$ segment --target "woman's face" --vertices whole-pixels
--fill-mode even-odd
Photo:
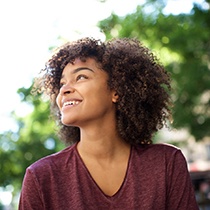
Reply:
[[[109,123],[115,116],[115,103],[117,99],[117,96],[115,91],[109,89],[107,84],[108,76],[106,72],[98,68],[95,59],[89,58],[84,62],[78,59],[75,60],[74,64],[68,63],[62,72],[62,76],[60,82],[61,86],[60,91],[57,97],[56,101],[61,113],[61,120],[63,124],[67,125],[76,126],[78,127],[95,125],[100,126],[104,123]]]

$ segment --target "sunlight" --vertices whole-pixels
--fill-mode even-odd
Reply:
[[[7,189],[0,187],[0,203],[1,203],[5,206],[9,206],[12,200],[12,193],[13,187],[10,185],[5,188]]]

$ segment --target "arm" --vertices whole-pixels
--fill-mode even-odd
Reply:
[[[40,209],[44,210],[44,205],[43,205],[41,193],[40,193],[37,181],[34,175],[33,174],[30,170],[31,169],[27,169],[26,172],[23,182],[22,188],[19,205],[19,210],[40,210]]]
[[[194,189],[193,189],[191,180],[187,167],[186,161],[183,155],[180,150],[177,150],[173,156],[173,160],[170,161],[167,167],[167,203],[167,209],[172,210],[199,210],[198,206],[196,202]]]

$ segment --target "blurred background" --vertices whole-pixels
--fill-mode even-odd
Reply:
[[[154,138],[154,142],[168,142],[181,148],[187,160],[197,199],[201,210],[210,209],[210,70],[210,0],[79,0],[75,1],[61,0],[9,0],[0,2],[0,95],[1,99],[0,112],[0,210],[13,210],[17,209],[20,190],[26,167],[42,157],[57,152],[66,146],[57,138],[54,124],[50,118],[49,102],[41,96],[30,94],[34,78],[37,77],[55,48],[66,42],[87,36],[98,38],[105,40],[114,37],[137,37],[148,47],[152,49],[171,74],[173,90],[172,97],[174,104],[173,115],[174,121],[170,131],[166,129],[161,130]]]

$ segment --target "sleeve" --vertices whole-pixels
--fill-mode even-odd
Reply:
[[[167,169],[167,179],[166,177],[167,183],[167,209],[170,210],[199,210],[195,197],[195,194],[190,176],[188,171],[187,164],[185,158],[180,150],[176,150],[176,151],[172,157],[172,158],[168,164]]]
[[[19,204],[18,210],[39,210],[44,209],[41,193],[39,190],[38,183],[32,171],[28,168],[26,171],[23,182],[22,187]]]

